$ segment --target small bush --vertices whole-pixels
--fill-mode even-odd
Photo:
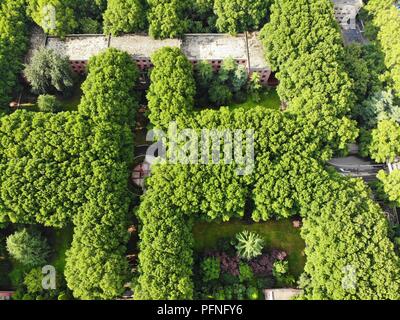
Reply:
[[[209,257],[202,261],[201,266],[202,273],[203,277],[202,278],[204,282],[208,282],[210,281],[219,279],[220,275],[220,262],[218,258]]]
[[[61,292],[58,297],[58,300],[70,300],[69,295],[65,292]]]
[[[247,298],[250,300],[258,300],[259,298],[259,290],[255,287],[249,287],[247,290]]]
[[[250,266],[246,264],[241,262],[239,265],[239,271],[240,273],[239,278],[241,283],[251,281],[254,277],[253,271],[252,270]]]
[[[236,245],[237,253],[242,259],[250,260],[262,254],[262,250],[264,246],[264,242],[263,238],[256,233],[245,230],[245,231],[241,232],[236,235],[237,244]]]
[[[55,96],[49,95],[40,95],[38,98],[37,102],[38,108],[41,112],[45,112],[54,113],[59,111],[60,109],[60,105]]]

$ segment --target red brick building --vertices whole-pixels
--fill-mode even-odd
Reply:
[[[32,35],[30,55],[40,45],[53,49],[58,52],[69,57],[72,69],[78,73],[85,73],[87,63],[91,56],[95,55],[110,47],[119,49],[128,52],[136,62],[141,71],[145,71],[152,67],[150,58],[153,53],[159,49],[167,46],[180,48],[182,51],[194,65],[201,61],[209,61],[216,72],[220,69],[223,61],[228,58],[233,58],[240,64],[245,66],[249,74],[253,72],[260,72],[262,83],[266,84],[274,85],[276,81],[271,75],[271,70],[265,61],[263,49],[257,33],[241,34],[236,36],[232,36],[225,34],[190,34],[184,35],[182,39],[174,39],[156,40],[146,35],[130,34],[116,37],[101,35],[72,35],[66,36],[63,40],[57,37],[53,37],[36,34]]]

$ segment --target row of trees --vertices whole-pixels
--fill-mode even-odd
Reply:
[[[188,32],[225,32],[233,34],[251,30],[256,30],[266,22],[270,0],[180,0],[91,0],[87,1],[71,0],[64,1],[54,0],[33,0],[29,2],[28,12],[34,21],[44,29],[47,34],[62,36],[72,32],[95,33],[100,32],[102,22],[104,32],[116,35],[122,33],[131,33],[148,30],[149,34],[156,38],[167,38],[178,37]]]
[[[321,164],[311,159],[288,152],[273,170],[279,170],[279,166],[286,164],[287,171],[273,182],[278,184],[273,190],[282,194],[287,212],[298,207],[305,218],[302,235],[307,244],[307,262],[301,284],[305,290],[304,299],[398,299],[399,295],[399,262],[388,236],[388,225],[379,207],[371,199],[370,193],[362,182],[344,180],[333,172],[327,172],[321,168]],[[278,77],[282,80],[278,90],[282,98],[289,102],[289,107],[297,111],[303,109],[308,112],[317,110],[321,118],[333,113],[337,117],[341,117],[350,111],[353,105],[352,83],[346,73],[343,62],[343,51],[339,31],[332,15],[332,3],[326,0],[316,1],[287,1],[276,2],[272,7],[271,22],[263,29],[267,58],[278,72]],[[358,79],[358,83],[362,83],[367,88],[376,85],[371,79]],[[276,209],[280,196],[269,205]],[[322,130],[326,134],[330,131]]]
[[[21,110],[0,119],[0,183],[1,187],[0,200],[0,221],[10,221],[14,223],[40,223],[47,226],[62,227],[72,220],[75,225],[72,245],[67,254],[65,274],[68,285],[76,298],[89,299],[109,299],[120,295],[128,275],[128,265],[125,257],[128,234],[129,207],[131,202],[128,186],[129,169],[133,158],[132,128],[137,102],[132,90],[139,77],[139,71],[129,55],[114,49],[110,49],[89,61],[89,75],[82,87],[84,92],[78,112],[65,112],[57,114],[45,113],[37,113]]]
[[[398,9],[395,6],[393,0],[370,0],[366,7],[367,11],[373,16],[373,23],[378,29],[377,38],[380,44],[385,57],[385,62],[388,72],[388,79],[399,98],[400,96],[400,48],[399,50],[400,42],[400,17]]]
[[[400,154],[399,136],[400,132],[400,78],[399,39],[400,17],[398,9],[394,6],[394,1],[390,0],[378,1],[372,0],[366,5],[367,21],[367,26],[370,25],[374,32],[368,32],[368,34],[375,43],[374,46],[380,51],[379,63],[370,66],[369,70],[373,75],[377,71],[381,76],[377,77],[382,83],[380,90],[371,90],[368,98],[359,107],[356,114],[361,116],[360,122],[366,129],[361,137],[363,155],[369,156],[377,162],[382,163],[393,163],[398,161]],[[397,185],[398,184],[399,170],[395,170],[389,174],[382,171],[378,176],[380,183],[381,190],[384,194],[384,200],[398,205],[400,198],[400,192]]]
[[[22,68],[22,61],[28,47],[27,22],[25,11],[26,11],[26,0],[7,0],[0,3],[0,75],[0,112],[5,110],[10,102],[12,96],[12,92],[17,82],[17,77]]]
[[[174,300],[193,298],[193,285],[192,281],[193,267],[193,244],[192,225],[191,218],[185,214],[178,204],[173,204],[173,199],[168,196],[173,193],[167,192],[156,193],[165,190],[152,189],[149,194],[144,197],[137,214],[141,221],[142,227],[140,232],[139,257],[139,270],[140,274],[136,282],[134,293],[135,299],[142,299],[146,300],[150,299],[157,300],[169,299]],[[164,185],[171,190],[171,185],[165,183]],[[162,179],[159,173],[158,178]]]
[[[91,132],[87,139],[91,144],[90,148],[81,154],[80,161],[90,168],[90,175],[86,176],[88,184],[85,194],[85,201],[72,221],[75,225],[73,239],[71,247],[67,254],[65,272],[67,283],[76,298],[87,299],[110,299],[121,295],[128,276],[128,264],[125,258],[127,242],[129,238],[128,229],[129,218],[128,214],[131,200],[128,188],[129,169],[133,159],[132,131],[133,119],[137,104],[133,91],[133,86],[137,82],[139,74],[138,69],[128,54],[114,49],[110,49],[92,58],[89,62],[89,74],[82,87],[83,95],[78,111],[80,115],[84,116],[91,125]]]

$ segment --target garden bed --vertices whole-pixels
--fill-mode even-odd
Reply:
[[[289,268],[290,273],[297,278],[300,276],[303,271],[306,259],[304,253],[305,244],[300,235],[300,230],[293,227],[291,220],[284,220],[264,222],[249,224],[240,220],[232,220],[231,222],[223,223],[211,222],[213,223],[199,222],[195,224],[193,231],[195,241],[194,246],[195,252],[201,252],[207,250],[212,250],[217,247],[218,242],[223,239],[229,239],[235,236],[239,232],[246,230],[253,231],[259,234],[265,240],[265,249],[277,249],[285,251],[288,254]]]

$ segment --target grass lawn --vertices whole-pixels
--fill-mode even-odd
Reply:
[[[223,223],[211,222],[213,223],[199,222],[195,224],[193,231],[195,242],[194,247],[197,252],[215,248],[219,239],[232,238],[239,232],[244,230],[255,231],[265,239],[265,249],[281,249],[288,253],[288,257],[290,273],[298,278],[303,271],[305,263],[305,258],[303,251],[305,247],[305,243],[300,236],[300,230],[293,227],[291,220],[282,220],[248,224],[240,220],[232,220],[231,222]]]
[[[50,265],[54,266],[58,272],[64,272],[65,264],[65,253],[70,247],[72,241],[73,231],[73,227],[74,226],[70,225],[62,229],[56,229],[52,230],[52,234],[49,238],[49,243],[52,249],[53,253],[50,260]]]
[[[81,86],[82,82],[80,81],[74,85],[73,90],[71,94],[68,98],[65,98],[61,96],[58,100],[61,105],[61,110],[64,111],[77,111],[81,99],[82,93]]]
[[[239,108],[250,109],[254,108],[258,106],[264,107],[270,109],[279,110],[281,102],[276,90],[271,88],[272,89],[265,90],[261,95],[261,99],[259,102],[255,102],[250,99],[243,103],[233,104],[229,108],[233,110]]]

